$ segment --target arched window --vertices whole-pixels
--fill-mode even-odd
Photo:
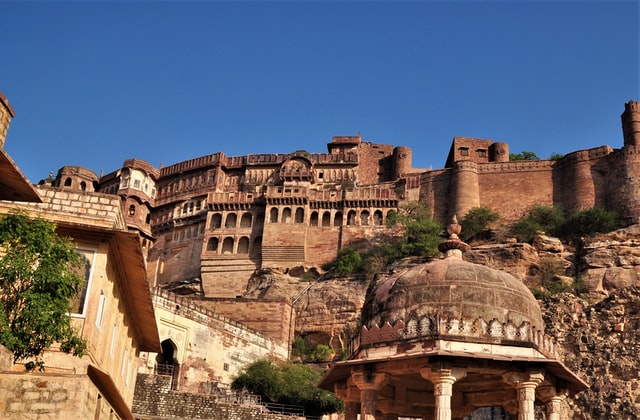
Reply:
[[[192,213],[194,209],[194,202],[191,202],[189,206],[189,212]]]
[[[71,186],[72,184],[72,180],[69,176],[68,179],[67,177],[64,183],[64,186]]]
[[[186,214],[188,210],[188,205],[186,202],[183,206],[182,211],[183,214]]]
[[[237,254],[248,254],[249,252],[249,239],[246,237],[241,237],[238,242]]]
[[[334,226],[339,227],[337,226],[342,226],[343,222],[343,216],[341,212],[336,212],[334,219]]]
[[[299,208],[296,209],[295,214],[295,223],[303,223],[304,221],[304,209],[299,207]]]
[[[220,228],[222,223],[222,215],[219,213],[214,213],[212,216],[211,221],[211,225],[210,225],[212,230]]]
[[[278,209],[274,207],[270,211],[270,220],[269,218],[270,223],[278,223]]]
[[[383,218],[382,211],[378,210],[374,211],[373,220],[374,225],[379,226],[383,224]]]
[[[347,225],[348,225],[352,226],[356,224],[356,213],[354,210],[350,210],[347,215]]]
[[[80,188],[82,191],[86,191],[86,182],[82,181],[80,184]]]
[[[150,218],[151,218],[150,214],[147,214],[145,219],[145,223],[148,224],[150,223]]]
[[[369,215],[370,215],[369,211],[365,210],[363,210],[360,215],[360,224],[361,226],[365,226],[369,225]]]
[[[230,237],[228,237],[224,239],[222,246],[222,254],[228,255],[233,253],[234,240]]]
[[[129,214],[130,216],[134,216],[136,211],[136,209],[135,205],[131,204],[129,207]]]
[[[331,216],[329,211],[325,211],[322,216],[322,226],[325,227],[329,227],[330,225],[330,218]]]
[[[318,213],[315,211],[313,211],[310,216],[310,226],[318,226]]]
[[[219,241],[218,238],[213,237],[209,239],[207,245],[207,251],[217,252],[218,248]]]
[[[285,223],[291,223],[291,209],[288,207],[287,207],[283,209],[282,221],[280,222]]]
[[[241,228],[251,228],[252,222],[252,214],[248,212],[246,213],[244,213],[241,218],[240,225]]]
[[[235,213],[231,213],[227,215],[227,216],[225,224],[225,228],[235,228],[237,224],[237,216]]]

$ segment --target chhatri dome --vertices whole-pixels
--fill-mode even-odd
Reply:
[[[355,420],[360,413],[360,420],[409,418],[442,420],[462,419],[482,407],[499,407],[521,420],[533,420],[535,405],[545,404],[549,420],[567,419],[565,398],[586,389],[587,385],[561,363],[551,339],[544,335],[544,326],[539,305],[534,297],[521,281],[507,273],[462,260],[462,254],[470,248],[457,237],[461,230],[455,217],[448,227],[449,238],[438,246],[444,257],[380,277],[368,293],[361,315],[361,332],[353,339],[350,359],[333,364],[319,386],[331,390],[345,402],[345,420]]]

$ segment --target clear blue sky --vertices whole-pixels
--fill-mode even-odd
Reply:
[[[3,45],[0,51],[0,88],[17,112],[4,148],[33,183],[65,165],[81,165],[98,173],[116,171],[128,157],[146,160],[157,167],[220,151],[230,156],[258,153],[324,152],[333,135],[361,135],[365,141],[413,147],[413,167],[442,168],[453,136],[470,136],[508,142],[511,152],[532,151],[542,158],[607,144],[617,148],[622,146],[620,116],[628,99],[640,100],[639,1],[267,1],[51,1],[45,2],[0,0]]]

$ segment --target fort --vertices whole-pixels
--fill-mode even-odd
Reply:
[[[224,406],[231,380],[246,364],[263,357],[289,358],[294,335],[301,333],[306,313],[297,313],[295,293],[305,294],[315,282],[293,288],[285,297],[258,297],[247,294],[253,275],[273,270],[294,273],[332,261],[343,247],[388,233],[387,218],[407,202],[420,201],[442,224],[479,206],[495,209],[503,223],[517,220],[534,204],[561,206],[567,213],[598,207],[614,210],[626,225],[639,224],[640,212],[640,102],[628,101],[621,116],[624,142],[619,150],[607,145],[571,153],[556,159],[510,161],[508,144],[485,139],[454,137],[443,169],[414,169],[410,147],[377,144],[352,135],[332,138],[325,153],[294,152],[230,157],[221,152],[158,168],[141,159],[127,159],[119,169],[105,175],[77,166],[65,166],[33,187],[2,149],[13,110],[0,94],[0,192],[8,210],[14,206],[49,210],[48,217],[101,248],[104,234],[127,239],[126,248],[116,240],[109,242],[114,250],[103,254],[116,265],[135,271],[139,297],[127,300],[142,323],[135,329],[153,339],[138,352],[124,353],[120,376],[127,401],[121,399],[102,374],[89,368],[89,385],[99,383],[95,413],[118,413],[123,418],[131,418],[130,401],[135,415],[193,417],[192,413],[205,407],[211,418],[248,418],[248,407]],[[435,396],[428,409],[450,406],[440,384],[459,380],[468,406],[459,406],[456,419],[478,407],[502,407],[531,417],[534,404],[530,391],[538,392],[553,418],[564,418],[556,403],[587,388],[588,384],[562,365],[559,347],[545,334],[539,304],[519,279],[511,278],[509,290],[497,293],[493,281],[501,273],[461,259],[463,245],[457,238],[460,227],[452,222],[447,257],[410,270],[411,276],[381,278],[363,309],[360,334],[339,338],[352,359],[336,363],[321,384],[346,402],[345,419],[356,419],[356,411],[369,420],[377,410],[421,414],[425,407],[412,398],[385,401],[386,389],[391,385],[405,394],[417,384]],[[422,342],[423,368],[418,379],[411,364],[387,364],[388,354],[414,356],[407,341]],[[465,363],[464,374],[441,368],[451,354],[440,354],[440,347],[463,352],[457,363]],[[425,313],[406,313],[405,295],[422,300],[414,305]],[[107,297],[103,289],[100,294],[88,293],[99,313]],[[472,394],[490,382],[494,397],[473,398]],[[443,296],[462,313],[441,314]],[[478,345],[481,362],[469,359],[470,341]],[[107,270],[104,278],[120,283],[120,269]],[[484,360],[490,343],[494,365],[489,373]],[[331,300],[320,288],[336,286],[327,280],[313,290],[327,300]],[[514,379],[507,373],[515,368],[530,370]],[[363,374],[371,363],[376,363],[377,375]],[[135,392],[127,381],[135,370],[137,377]],[[470,269],[477,274],[471,287],[465,275]],[[521,378],[529,378],[534,386],[523,389]],[[70,411],[85,404],[68,400]],[[100,405],[103,392],[109,393],[108,404]],[[355,298],[350,313],[361,313]],[[624,332],[624,323],[617,322],[615,332]],[[436,293],[438,287],[461,291]],[[346,302],[344,289],[336,293]],[[0,349],[0,367],[6,363]],[[398,379],[386,371],[404,374]],[[380,391],[381,400],[371,399]]]
[[[364,141],[360,136],[334,136],[324,153],[311,153],[301,150],[286,154],[254,154],[230,157],[220,152],[157,168],[141,159],[127,159],[120,168],[101,177],[83,167],[67,166],[40,183],[70,189],[90,191],[121,196],[127,225],[140,233],[147,253],[149,283],[154,286],[191,280],[201,281],[203,296],[234,299],[245,291],[248,279],[257,270],[276,267],[286,269],[303,265],[321,265],[334,259],[341,248],[355,242],[372,238],[386,229],[386,216],[407,201],[421,201],[437,220],[445,223],[452,215],[463,216],[472,208],[482,206],[499,212],[502,223],[517,220],[534,204],[561,206],[568,213],[595,207],[614,210],[628,225],[640,220],[640,102],[628,101],[621,116],[624,142],[619,150],[607,145],[569,153],[561,158],[510,162],[508,144],[485,139],[454,137],[444,168],[431,170],[413,168],[411,148]]]

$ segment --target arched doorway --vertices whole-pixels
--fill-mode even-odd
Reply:
[[[161,342],[161,346],[162,352],[157,355],[156,360],[156,374],[158,375],[171,376],[171,389],[177,391],[179,374],[179,363],[177,359],[177,347],[171,339],[166,339]]]

